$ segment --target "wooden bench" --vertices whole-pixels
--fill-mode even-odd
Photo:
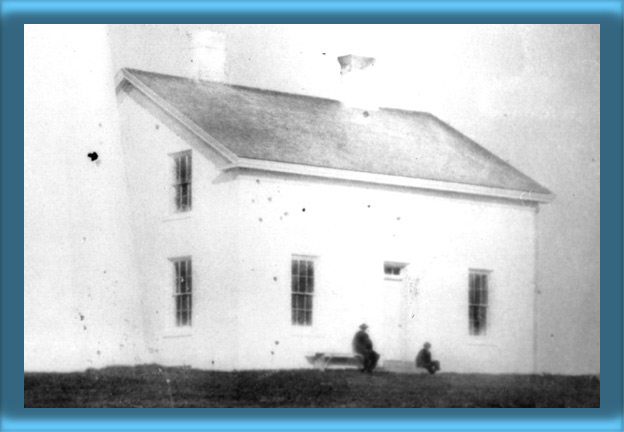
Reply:
[[[317,353],[306,356],[307,361],[316,369],[319,369],[324,372],[328,367],[333,366],[363,368],[363,356],[355,353],[333,352],[324,352],[322,353]]]

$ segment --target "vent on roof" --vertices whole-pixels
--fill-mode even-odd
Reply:
[[[350,54],[338,57],[338,61],[341,67],[342,95],[341,99],[346,106],[370,110],[374,110],[378,108],[378,93],[379,83],[375,67],[376,59],[372,57],[368,57]]]

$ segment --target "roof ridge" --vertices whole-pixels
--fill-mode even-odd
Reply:
[[[143,70],[132,68],[121,68],[131,73],[137,72],[147,74],[154,75],[166,78],[172,78],[192,82],[198,82],[225,86],[235,89],[239,89],[262,93],[271,95],[313,100],[335,103],[342,103],[342,101],[325,97],[316,96],[304,94],[286,92],[278,90],[256,87],[245,85],[228,83],[216,81],[201,79],[196,80],[192,78],[181,76]],[[441,120],[430,112],[426,111],[411,110],[403,108],[393,107],[379,107],[378,110],[429,116]],[[365,111],[369,111],[369,109],[363,108],[350,108],[354,110]]]
[[[235,84],[203,79],[196,80],[192,78],[176,75],[167,74],[131,68],[124,68],[122,69],[134,74],[135,72],[159,76],[165,78],[172,78],[192,82],[198,82],[225,86],[227,87],[271,94],[282,96],[286,96],[298,98],[304,98],[332,102],[336,102],[340,103],[340,101],[338,100],[303,94],[292,93],[276,90],[257,87],[248,86],[240,84]]]

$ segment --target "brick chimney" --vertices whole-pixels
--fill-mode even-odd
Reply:
[[[378,99],[379,82],[375,67],[376,58],[349,54],[337,58],[341,68],[340,72],[342,85],[341,93],[341,99],[346,106],[369,110],[376,110],[379,106]]]

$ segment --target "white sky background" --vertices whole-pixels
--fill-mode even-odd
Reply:
[[[376,57],[381,83],[382,105],[431,112],[553,191],[557,196],[555,202],[542,206],[539,216],[539,364],[542,371],[564,373],[600,372],[600,28],[595,25],[112,25],[108,27],[115,70],[125,66],[180,76],[188,68],[190,33],[207,28],[227,35],[226,81],[230,83],[337,99],[339,95],[339,55],[354,54]]]
[[[101,367],[115,362],[132,363],[140,360],[134,356],[142,350],[135,346],[141,343],[136,307],[129,297],[136,286],[135,271],[130,260],[132,243],[122,155],[110,48],[105,25],[24,25],[24,369],[30,371],[63,370],[83,370],[88,367]],[[87,155],[96,150],[101,157],[93,163]]]

